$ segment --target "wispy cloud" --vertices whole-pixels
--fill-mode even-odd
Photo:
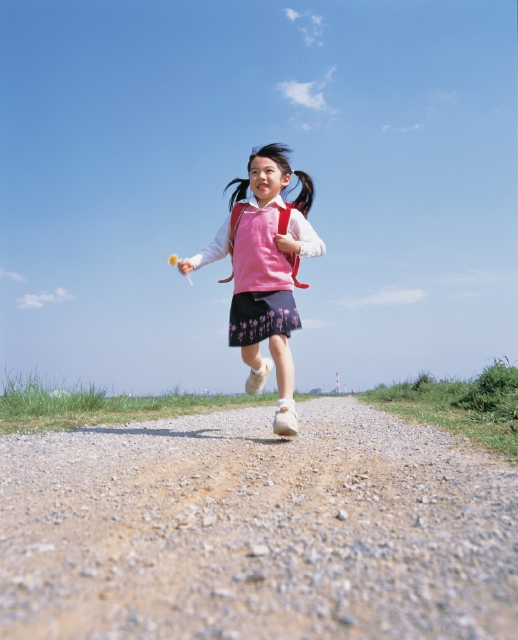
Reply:
[[[438,100],[440,101],[447,102],[454,102],[456,99],[456,90],[453,90],[449,92],[447,91],[437,91],[433,93],[433,97]]]
[[[21,309],[34,309],[43,307],[47,303],[60,303],[69,300],[75,299],[74,296],[62,288],[57,288],[55,294],[49,294],[45,293],[37,294],[27,294],[17,299],[18,307]]]
[[[318,88],[321,89],[325,87],[329,82],[332,82],[332,77],[335,71],[336,71],[336,67],[334,66],[329,68],[324,77],[324,80],[319,84]]]
[[[433,283],[448,286],[459,287],[469,285],[476,285],[491,284],[501,282],[515,282],[518,280],[516,271],[495,272],[491,271],[474,269],[463,272],[452,272],[437,277]]]
[[[452,300],[453,299],[468,298],[480,297],[481,294],[477,292],[462,292],[451,295]]]
[[[15,272],[7,271],[3,269],[0,269],[0,277],[6,277],[16,281],[25,282],[26,278],[22,275],[19,274]]]
[[[286,7],[285,11],[287,18],[291,20],[291,21],[295,21],[298,17],[299,19],[303,15],[294,10]]]
[[[321,39],[324,27],[323,21],[323,17],[310,12],[306,12],[302,14],[291,8],[284,9],[286,16],[291,22],[295,22],[295,20],[300,20],[302,24],[297,29],[304,36],[304,41],[308,46],[313,45],[322,46],[323,42]]]
[[[332,82],[332,77],[337,68],[333,66],[325,74],[323,80],[304,83],[293,81],[284,82],[277,84],[276,89],[282,93],[283,97],[289,99],[293,104],[300,105],[316,110],[323,110],[328,108],[323,95],[322,90],[328,83]],[[301,127],[307,131],[311,125],[305,124]]]
[[[381,127],[383,134],[390,130],[400,133],[407,133],[412,131],[416,131],[422,128],[422,125],[418,123],[407,127],[394,127],[391,125],[382,125]]]
[[[301,105],[312,109],[319,110],[324,109],[326,105],[323,94],[322,92],[314,93],[315,81],[306,83],[301,83],[293,81],[279,83],[276,88],[282,93],[283,97],[287,98],[294,104]]]
[[[389,288],[375,294],[359,299],[351,299],[347,298],[339,302],[349,308],[355,308],[369,305],[390,306],[388,305],[414,304],[422,301],[427,298],[429,294],[422,289],[408,289],[400,290],[393,288]]]

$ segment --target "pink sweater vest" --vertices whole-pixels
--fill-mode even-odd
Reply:
[[[234,280],[234,294],[253,291],[293,290],[292,268],[274,242],[274,236],[278,231],[279,212],[276,205],[272,205],[267,208],[260,210],[250,207],[243,213],[238,227],[233,256]]]

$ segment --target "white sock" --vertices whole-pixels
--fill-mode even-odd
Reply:
[[[295,403],[294,399],[281,398],[278,402],[278,407],[280,408],[283,406],[290,406],[293,410],[295,407]]]
[[[266,365],[264,361],[264,359],[262,365],[258,370],[252,369],[252,371],[257,375],[261,375],[265,373],[266,369]]]

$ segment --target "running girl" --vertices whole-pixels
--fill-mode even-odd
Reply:
[[[234,276],[234,293],[230,310],[229,345],[241,348],[242,359],[251,369],[245,388],[249,395],[261,393],[275,362],[277,383],[280,397],[273,425],[274,433],[281,436],[295,436],[298,432],[298,418],[293,397],[295,385],[295,373],[293,360],[288,341],[291,331],[302,327],[293,296],[294,280],[292,269],[284,254],[289,251],[301,257],[315,257],[325,254],[325,246],[306,219],[313,201],[314,189],[313,182],[309,175],[301,171],[292,171],[288,159],[291,149],[281,144],[276,143],[253,149],[247,165],[249,179],[233,179],[225,189],[237,185],[231,196],[229,206],[230,212],[239,201],[243,206],[233,244],[229,249],[231,215],[227,217],[213,241],[194,257],[181,260],[177,265],[182,275],[223,258],[232,250]],[[301,191],[293,203],[287,233],[278,233],[280,210],[288,208],[281,195],[289,185],[293,173],[301,183]],[[269,350],[273,360],[260,354],[260,341],[269,340]]]

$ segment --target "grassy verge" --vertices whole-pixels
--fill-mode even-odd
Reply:
[[[420,374],[416,380],[393,385],[389,387],[382,385],[358,396],[359,400],[378,409],[395,415],[411,422],[433,424],[506,456],[514,462],[518,462],[518,370],[501,361],[496,361],[491,367],[487,367],[481,375],[473,381],[456,381],[438,382],[429,374]]]
[[[21,376],[7,377],[0,403],[0,434],[19,433],[27,434],[72,429],[86,425],[125,423],[178,417],[186,415],[257,406],[271,406],[276,404],[278,397],[277,393],[265,393],[256,397],[241,395],[205,395],[182,393],[177,389],[158,397],[136,397],[125,395],[108,397],[106,389],[97,388],[93,385],[77,385],[71,389],[55,389],[55,385],[50,385],[36,374],[31,374],[25,378]],[[296,394],[296,400],[301,401],[312,398],[307,394]]]

